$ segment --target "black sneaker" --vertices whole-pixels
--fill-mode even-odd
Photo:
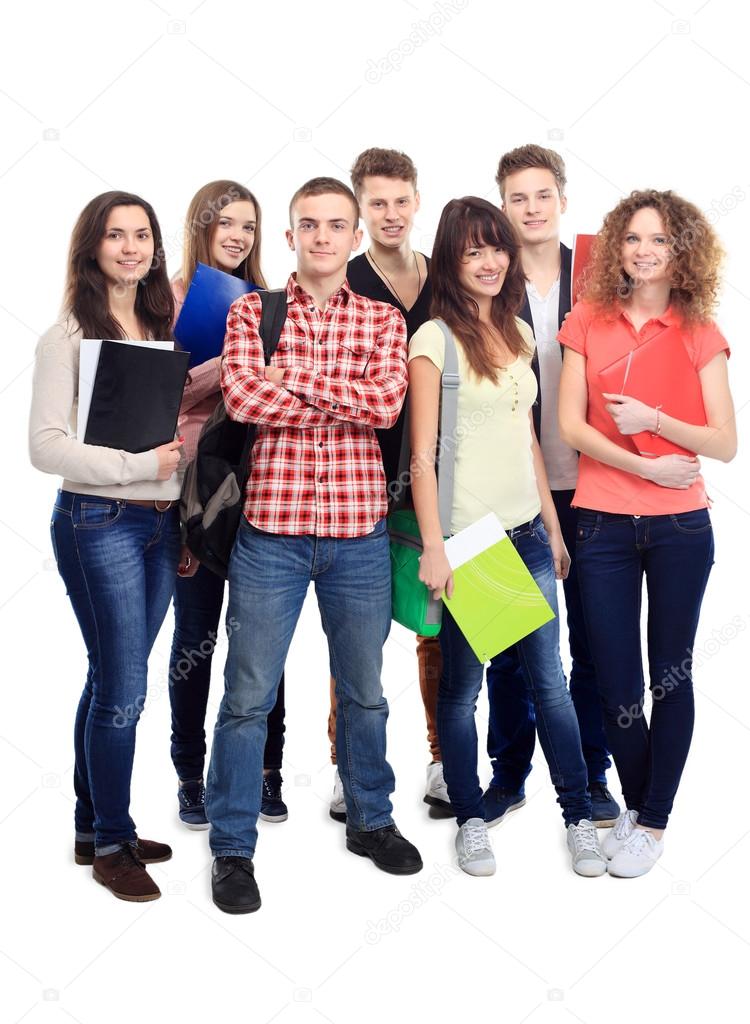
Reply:
[[[358,831],[346,825],[346,845],[348,850],[360,856],[369,856],[378,868],[389,873],[403,875],[417,873],[422,869],[423,865],[420,855],[416,847],[403,837],[394,824],[370,831]]]
[[[288,809],[281,796],[282,777],[280,771],[272,770],[268,774],[264,774],[262,786],[262,797],[260,815],[260,819],[271,822],[281,822],[288,819]]]
[[[512,791],[491,785],[483,795],[484,819],[488,828],[498,825],[503,820],[507,813],[520,808],[526,804],[524,791]]]
[[[599,782],[593,782],[588,786],[592,804],[592,821],[597,828],[613,827],[620,813],[620,807],[608,789],[605,783]]]
[[[178,793],[178,807],[180,819],[185,826],[192,830],[205,830],[210,827],[205,813],[205,787],[202,779],[180,782]]]
[[[216,906],[226,913],[237,914],[249,913],[257,910],[262,905],[257,884],[254,878],[254,868],[252,859],[232,856],[226,857],[217,856],[214,860],[212,870],[212,898]]]

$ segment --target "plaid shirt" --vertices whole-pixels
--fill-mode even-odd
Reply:
[[[220,384],[230,418],[258,425],[244,507],[245,518],[258,529],[278,534],[354,537],[367,535],[387,512],[385,480],[380,449],[373,429],[393,426],[403,403],[407,386],[405,321],[399,311],[387,303],[367,299],[352,292],[346,281],[321,311],[291,275],[287,287],[288,315],[271,365],[286,368],[281,387],[265,380],[263,348],[258,331],[262,305],[258,293],[249,293],[234,302],[228,315]]]

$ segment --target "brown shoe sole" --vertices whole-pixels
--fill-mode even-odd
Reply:
[[[92,866],[94,862],[94,857],[86,855],[75,853],[74,858],[76,864],[84,866]],[[140,857],[141,862],[144,864],[152,864],[166,862],[172,858],[172,852],[169,855],[157,858],[146,858]]]
[[[95,872],[92,872],[94,880],[109,890],[116,898],[130,902],[148,902],[158,899],[161,895],[161,891],[151,894],[134,895],[122,893],[117,891],[109,885]]]

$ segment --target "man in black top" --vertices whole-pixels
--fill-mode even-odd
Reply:
[[[369,249],[349,262],[346,279],[354,292],[373,299],[392,303],[402,314],[406,322],[408,339],[429,318],[431,295],[428,258],[412,249],[410,239],[414,218],[420,204],[416,168],[409,157],[395,150],[371,148],[358,155],[351,172],[352,183],[370,239]],[[428,765],[425,800],[437,814],[450,814],[451,810],[442,772],[442,764],[436,726],[437,694],[442,664],[438,639],[417,637],[417,650],[420,687],[424,703],[431,760]],[[387,483],[396,480],[403,427],[406,404],[394,428],[376,431],[381,448]],[[330,811],[335,820],[345,821],[345,808],[340,780],[337,771]],[[332,761],[336,763],[335,737],[336,709],[332,682],[329,733]]]
[[[536,344],[532,365],[538,382],[538,399],[533,411],[535,430],[541,446],[552,494],[571,563],[569,575],[563,583],[572,663],[570,689],[579,724],[582,748],[588,771],[594,824],[603,827],[614,824],[620,809],[606,787],[606,771],[610,765],[595,674],[587,640],[576,572],[575,548],[577,511],[571,507],[578,471],[578,454],[561,440],[557,420],[558,395],[562,358],[557,333],[571,306],[571,250],[560,243],[560,216],[566,207],[564,162],[558,153],[535,145],[525,145],[502,155],[496,177],[503,207],[522,243],[522,261],[527,280],[524,302],[520,315],[534,330]],[[525,804],[524,781],[530,770],[535,741],[534,710],[513,648],[496,660],[487,673],[490,714],[488,750],[493,766],[493,779],[485,795],[485,818],[488,825],[498,824],[508,812]]]

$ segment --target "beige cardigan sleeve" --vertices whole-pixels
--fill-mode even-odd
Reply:
[[[79,357],[81,333],[76,324],[62,320],[53,325],[39,340],[36,351],[29,430],[29,448],[32,465],[43,472],[59,475],[68,480],[91,485],[125,485],[139,481],[156,481],[158,473],[158,457],[154,450],[136,454],[110,448],[84,444],[75,437],[77,410]]]

